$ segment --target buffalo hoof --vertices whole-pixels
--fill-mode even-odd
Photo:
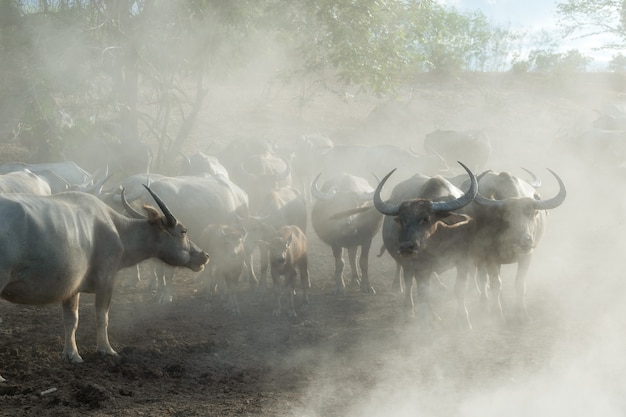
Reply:
[[[472,331],[473,327],[468,317],[459,317],[457,320],[457,329],[461,331],[468,330]]]
[[[97,349],[97,352],[103,356],[118,356],[118,353],[110,347],[107,348]]]
[[[297,318],[297,314],[295,310],[291,309],[287,311],[287,315],[289,319],[293,319]]]
[[[230,314],[236,317],[240,317],[241,315],[241,313],[238,304],[230,302],[225,306],[225,310]]]
[[[273,317],[280,317],[281,315],[281,309],[277,308],[275,309],[274,309],[272,313]]]
[[[6,382],[6,379],[4,378],[0,375],[0,382]]]
[[[336,295],[345,296],[347,292],[345,286],[337,286],[335,289],[335,293]]]
[[[63,352],[63,359],[70,363],[83,363],[84,361],[80,355],[76,352]]]
[[[156,299],[157,303],[162,304],[168,304],[173,302],[173,297],[171,294],[167,294],[163,292],[157,292]]]
[[[365,286],[360,288],[362,293],[372,294],[376,294],[376,293],[375,289],[371,286]]]
[[[527,324],[533,321],[532,317],[524,310],[523,311],[519,311],[509,320],[511,324],[517,325],[520,326]]]

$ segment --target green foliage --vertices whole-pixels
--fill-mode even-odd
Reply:
[[[511,70],[513,72],[530,72],[553,73],[566,73],[583,72],[592,59],[582,54],[577,50],[570,50],[564,53],[560,53],[539,49],[534,49],[529,54],[528,59],[524,60],[519,60],[513,63]]]
[[[427,7],[413,8],[404,23],[406,27],[413,46],[421,60],[417,62],[418,68],[444,75],[454,75],[467,70],[492,70],[501,65],[502,58],[508,51],[503,46],[511,42],[511,33],[503,28],[491,25],[484,14],[480,12],[462,13],[453,8],[449,8],[437,3],[432,3]]]
[[[289,77],[314,77],[324,82],[328,72],[334,78],[344,85],[359,85],[376,93],[384,93],[393,89],[400,80],[410,58],[403,31],[398,25],[398,17],[407,6],[402,2],[394,1],[366,0],[357,2],[350,0],[326,0],[314,2],[302,0],[292,2],[277,1],[271,11],[279,16],[280,22],[288,22],[280,29],[279,37],[289,49],[291,58],[298,63],[287,68]]]
[[[587,37],[602,34],[611,36],[615,40],[606,44],[602,48],[611,49],[623,49],[626,45],[626,2],[623,0],[568,0],[557,4],[557,13],[560,18],[560,22],[567,35],[575,35],[581,37]]]
[[[618,54],[613,56],[611,60],[609,61],[608,66],[609,71],[619,73],[626,73],[626,57],[622,53],[618,53]]]
[[[94,136],[105,136],[111,140],[142,138],[157,142],[162,155],[175,153],[188,137],[207,94],[206,77],[218,78],[231,76],[233,68],[246,65],[250,56],[265,53],[269,45],[278,47],[287,60],[271,62],[284,81],[302,84],[301,104],[320,86],[343,94],[348,87],[381,95],[391,94],[417,72],[429,71],[445,77],[453,77],[464,71],[500,71],[506,68],[511,55],[515,55],[513,71],[582,71],[590,60],[576,51],[558,53],[552,41],[539,40],[529,58],[521,59],[523,35],[492,24],[481,12],[462,12],[433,0],[181,0],[177,1],[155,0],[41,0],[34,2],[7,0],[0,2],[0,111],[37,141],[61,140],[61,146],[79,146],[80,142]],[[599,18],[612,26],[602,29],[624,35],[623,1],[569,0],[558,7],[564,17]],[[110,121],[121,127],[109,135],[97,127],[97,123]],[[618,68],[620,61],[616,59],[613,67]]]

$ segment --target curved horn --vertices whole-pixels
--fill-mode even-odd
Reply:
[[[366,201],[370,201],[373,199],[375,192],[376,191],[371,191],[373,192],[362,193],[360,196],[361,200]],[[381,181],[379,177],[374,173],[372,173],[376,180],[376,184],[378,185]]]
[[[477,194],[474,199],[474,200],[477,204],[481,206],[497,208],[503,205],[503,200],[496,200],[484,197],[482,194],[478,193]]]
[[[396,216],[399,214],[399,210],[400,204],[394,205],[383,201],[380,197],[380,193],[385,183],[390,176],[395,172],[397,168],[389,172],[382,180],[377,186],[373,197],[374,205],[377,210],[383,214],[391,216]]]
[[[534,174],[534,173],[527,169],[522,167],[521,169],[527,172],[532,178],[532,180],[527,182],[529,183],[529,185],[536,189],[540,187],[542,184],[542,183],[541,179]]]
[[[137,219],[145,219],[146,217],[141,213],[133,208],[128,202],[125,196],[125,191],[124,187],[120,187],[121,189],[121,202],[125,210],[130,216],[131,217]]]
[[[276,181],[282,181],[286,179],[290,176],[291,172],[291,164],[289,160],[278,153],[276,153],[276,154],[280,159],[284,161],[286,167],[284,171],[278,174],[275,174],[275,177]]]
[[[240,163],[241,172],[246,176],[250,178],[256,179],[257,177],[256,175],[248,171],[245,166],[245,160],[242,160]],[[252,157],[248,158],[249,159]]]
[[[336,193],[325,192],[321,191],[317,183],[322,173],[321,173],[316,176],[311,185],[311,195],[317,199],[320,200],[330,200],[335,194]]]
[[[414,148],[412,144],[410,145],[409,146],[409,150],[414,156],[421,157],[425,157],[425,155],[421,153]]]
[[[165,216],[167,221],[167,226],[172,227],[176,225],[177,221],[176,219],[162,200],[158,196],[158,195],[151,190],[150,187],[144,184],[144,186],[151,195]]]
[[[468,173],[471,182],[469,190],[462,196],[452,201],[446,202],[432,202],[432,209],[435,211],[451,211],[459,209],[469,204],[476,197],[478,190],[478,185],[477,180],[475,176],[468,167],[461,162],[457,161],[466,171]]]
[[[188,156],[181,151],[177,152],[181,155],[186,162],[186,166],[188,170],[191,166],[191,161]]]
[[[548,200],[540,200],[536,201],[535,205],[535,209],[540,210],[546,210],[553,209],[561,205],[564,201],[567,193],[566,188],[563,182],[559,176],[552,170],[548,169],[551,173],[556,179],[559,184],[560,188],[558,194],[554,197]]]

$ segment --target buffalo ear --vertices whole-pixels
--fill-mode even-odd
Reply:
[[[468,223],[474,219],[466,214],[455,213],[451,213],[448,215],[441,219],[440,222],[450,227],[456,227],[464,225]]]
[[[146,213],[149,221],[151,223],[155,223],[161,220],[163,217],[156,209],[150,206],[144,204],[143,209]]]

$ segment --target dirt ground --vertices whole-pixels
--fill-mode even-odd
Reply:
[[[331,250],[319,241],[312,228],[307,231],[312,286],[309,305],[301,305],[301,290],[296,298],[298,318],[273,317],[271,291],[251,292],[242,280],[239,287],[240,318],[226,313],[217,303],[208,304],[194,275],[182,270],[176,275],[174,301],[159,305],[144,281],[136,288],[127,288],[131,270],[121,271],[110,312],[109,337],[119,356],[105,358],[95,353],[94,297],[82,295],[77,343],[85,363],[69,364],[62,362],[63,330],[60,306],[34,307],[0,303],[0,372],[8,381],[0,384],[0,416],[311,416],[616,416],[626,414],[626,384],[624,284],[624,177],[620,167],[592,164],[581,155],[555,152],[551,144],[558,135],[591,123],[594,107],[617,98],[615,82],[604,84],[592,76],[566,85],[562,79],[517,81],[495,76],[478,80],[467,78],[442,84],[421,81],[412,91],[390,102],[321,95],[303,108],[296,108],[287,92],[264,93],[250,102],[230,91],[233,102],[208,102],[204,126],[210,126],[211,138],[233,138],[237,129],[283,138],[313,131],[328,133],[336,142],[397,143],[404,146],[434,129],[485,128],[493,140],[492,168],[521,174],[519,167],[528,167],[543,177],[543,195],[553,195],[556,186],[545,168],[556,170],[569,188],[566,204],[550,212],[547,230],[537,249],[528,277],[528,310],[533,319],[526,324],[495,323],[479,311],[477,291],[470,285],[467,303],[474,326],[471,331],[456,328],[453,273],[442,276],[446,288],[434,287],[432,304],[443,320],[433,328],[420,326],[419,319],[406,319],[402,308],[403,296],[390,290],[395,267],[388,254],[377,257],[381,236],[376,237],[370,260],[370,275],[376,294],[363,294],[353,287],[344,297],[333,294]],[[515,266],[504,266],[504,307],[509,317],[514,293]],[[197,141],[208,140],[197,132]]]

